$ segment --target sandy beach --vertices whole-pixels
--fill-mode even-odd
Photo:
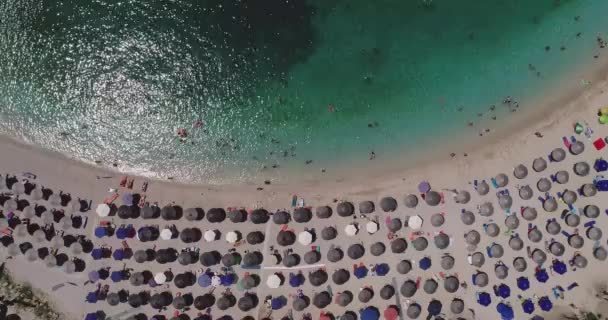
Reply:
[[[517,197],[515,186],[531,185],[534,189],[537,180],[559,170],[571,170],[575,162],[585,161],[591,164],[606,151],[595,151],[590,140],[581,135],[575,136],[585,144],[585,152],[577,156],[568,155],[564,161],[550,164],[546,172],[538,173],[531,170],[532,162],[537,157],[546,157],[554,148],[563,147],[562,138],[573,136],[573,123],[586,123],[594,130],[593,139],[608,137],[608,128],[597,123],[597,109],[608,105],[608,84],[605,78],[608,63],[599,60],[589,68],[565,80],[562,88],[537,103],[544,105],[532,111],[513,115],[505,129],[454,150],[447,145],[434,155],[435,161],[420,163],[399,169],[398,161],[372,173],[350,172],[349,177],[330,181],[307,178],[288,184],[221,186],[184,185],[168,181],[150,180],[146,195],[149,202],[156,202],[161,206],[172,202],[183,207],[222,208],[232,207],[265,208],[271,211],[290,207],[293,194],[303,199],[307,206],[329,205],[335,209],[336,201],[350,201],[356,205],[361,201],[370,200],[377,204],[384,196],[392,196],[399,201],[399,208],[390,214],[381,213],[378,207],[373,216],[378,216],[381,222],[387,217],[402,217],[418,214],[426,219],[435,213],[445,212],[446,222],[441,228],[432,227],[426,220],[422,229],[430,239],[440,230],[452,238],[452,245],[446,251],[432,248],[419,252],[410,247],[405,254],[397,255],[387,252],[381,258],[393,268],[402,258],[418,261],[426,255],[434,261],[433,267],[426,271],[416,268],[406,276],[393,272],[382,279],[383,283],[395,283],[397,291],[403,281],[420,277],[426,279],[441,271],[438,261],[445,252],[456,258],[456,266],[448,274],[457,273],[460,280],[469,283],[468,288],[449,294],[440,289],[432,298],[442,300],[448,320],[457,318],[449,312],[449,301],[456,296],[466,302],[465,312],[459,316],[467,319],[497,319],[495,303],[485,308],[475,302],[475,291],[491,291],[491,285],[504,282],[515,289],[517,273],[511,270],[509,277],[501,281],[493,279],[487,288],[477,288],[471,284],[471,276],[478,268],[493,276],[495,259],[488,259],[483,267],[476,268],[467,264],[467,249],[462,235],[470,229],[483,230],[482,225],[492,219],[505,231],[503,211],[498,209],[490,218],[478,216],[474,225],[464,226],[459,217],[462,208],[477,213],[477,205],[489,200],[499,209],[493,188],[485,197],[478,196],[473,187],[473,180],[488,180],[501,172],[510,176],[509,188],[514,196],[514,208],[529,205],[539,207],[536,194],[532,199],[524,201]],[[117,187],[121,177],[119,173],[80,163],[55,153],[24,145],[6,138],[0,138],[0,174],[10,173],[20,176],[22,172],[31,172],[37,175],[36,183],[53,189],[71,193],[72,197],[92,200],[92,208],[109,196],[108,189]],[[7,265],[16,277],[48,293],[54,303],[71,319],[83,319],[84,314],[100,309],[111,315],[123,312],[125,317],[137,313],[125,304],[111,308],[102,301],[96,304],[84,304],[85,293],[94,290],[94,285],[84,285],[86,273],[68,276],[59,270],[50,270],[40,263],[26,263],[22,255],[7,261]],[[604,268],[604,263],[592,258],[593,243],[589,239],[580,251],[590,261],[585,270],[569,271],[565,276],[554,276],[546,283],[532,286],[523,296],[527,297],[551,295],[551,288],[557,285],[565,287],[576,280],[579,287],[565,293],[565,299],[556,301],[553,313],[542,314],[547,319],[561,319],[560,310],[569,310],[568,304],[573,303],[583,309],[602,312],[608,309],[594,295],[597,277]],[[429,181],[434,190],[456,189],[470,191],[473,199],[466,205],[456,204],[446,191],[445,203],[434,208],[421,203],[416,209],[407,209],[403,204],[404,194],[416,193],[419,181]],[[362,232],[355,238],[347,238],[341,230],[353,219],[340,217],[335,214],[328,220],[314,219],[306,225],[291,223],[289,227],[300,233],[305,227],[319,230],[328,225],[335,225],[340,235],[331,243],[343,245],[361,242],[367,247],[376,241],[388,239],[386,227],[372,236]],[[266,277],[276,271],[267,250],[270,242],[261,247],[238,247],[239,251],[252,249],[261,250],[265,257],[262,269],[258,270],[263,282],[255,291],[260,299],[268,295],[289,294],[295,291],[286,285],[274,291],[264,286]],[[281,227],[270,223],[261,226],[248,223],[236,226],[224,223],[220,227],[224,232],[236,227],[244,233],[254,230],[263,231],[272,242]],[[500,243],[507,249],[501,260],[510,265],[514,257],[525,255],[525,250],[518,252],[508,249],[508,236],[500,235],[493,239],[483,235],[478,251],[493,242]],[[361,287],[371,284],[379,291],[373,276],[362,279],[353,279],[339,287],[332,285],[334,293],[349,289],[356,295]],[[608,207],[608,200],[600,193],[592,198],[580,198],[576,204],[579,209],[592,202],[603,209]],[[408,300],[397,295],[395,301],[383,301],[377,296],[368,304],[377,306],[381,311],[389,304],[405,306]],[[572,189],[590,181],[593,171],[588,178],[571,175],[567,186],[555,186],[552,193],[568,187]],[[338,268],[352,269],[353,260],[345,259],[335,265],[329,265],[324,256],[320,262],[330,274]],[[365,305],[355,300],[347,309],[333,304],[324,309],[338,315],[345,310],[357,311]],[[81,232],[93,238],[92,231],[101,219],[92,210],[87,213],[89,219],[87,229]],[[530,168],[528,177],[520,181],[513,177],[513,167],[521,163]],[[546,219],[560,214],[544,212],[539,208],[539,216],[534,222],[543,232]],[[513,294],[509,299],[516,313],[516,319],[528,319],[521,310],[518,298]],[[421,291],[410,300],[425,307],[431,297]],[[161,242],[158,247],[186,248],[178,239]],[[129,265],[140,270],[146,268],[158,273],[167,267],[157,266]],[[104,243],[116,248],[121,245],[117,239],[103,240],[95,239],[96,244]],[[315,288],[306,283],[302,289],[310,296],[326,287]],[[132,223],[138,226],[146,224],[144,220],[122,221],[114,216],[114,224]],[[94,261],[88,257],[88,268],[102,267],[110,261]],[[599,227],[607,231],[608,221],[605,215],[596,218]],[[224,241],[217,241],[216,250],[224,253],[231,247]],[[172,266],[174,272],[200,269],[200,264],[188,267]],[[518,234],[526,241],[526,221],[521,219]],[[367,265],[377,262],[377,257],[366,254],[360,261]],[[296,243],[292,249],[302,255],[309,249]],[[239,320],[245,314],[234,307],[229,313]],[[54,291],[53,287],[67,281],[75,282],[78,286],[67,285]],[[133,249],[151,247],[131,240],[130,245]],[[272,314],[275,320],[286,314],[287,307]],[[190,225],[182,219],[174,223],[180,230]],[[563,259],[571,257],[576,250],[567,246]],[[127,283],[111,284],[112,290],[129,287]],[[192,291],[196,296],[208,291],[192,286]],[[319,310],[312,306],[307,309],[317,319]],[[263,310],[257,310],[248,314],[261,319]],[[410,230],[405,229],[398,234],[409,240]],[[533,279],[533,267],[529,265],[525,275]],[[210,227],[205,220],[196,226],[204,230]],[[316,241],[324,253],[330,245]],[[136,189],[147,179],[136,177]],[[140,310],[152,315],[153,310],[147,305]],[[592,84],[581,89],[581,78]],[[200,241],[201,251],[206,251],[208,244]],[[314,268],[303,265],[301,269],[306,273]],[[468,313],[467,308],[473,308],[477,318]],[[556,239],[565,243],[562,235],[555,235]],[[542,242],[528,245],[542,248]],[[214,309],[213,316],[225,315]],[[453,159],[448,156],[450,152],[458,153]],[[286,275],[293,270],[281,268]],[[553,237],[545,233],[543,241]],[[294,319],[300,319],[299,313],[294,312]],[[161,226],[169,223],[157,220]],[[534,136],[539,131],[543,137]],[[603,238],[600,245],[605,246]]]

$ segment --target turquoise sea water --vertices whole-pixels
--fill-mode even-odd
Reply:
[[[115,162],[122,168],[136,172],[197,182],[260,181],[266,179],[291,179],[294,173],[325,168],[329,171],[345,163],[366,163],[370,151],[375,151],[378,161],[397,155],[407,158],[408,153],[423,153],[437,143],[460,139],[460,132],[483,129],[466,125],[496,116],[499,123],[510,111],[501,102],[509,95],[521,102],[555,83],[573,67],[591,61],[598,52],[596,36],[608,37],[607,0],[500,0],[368,1],[358,0],[242,1],[198,0],[62,1],[4,0],[0,6],[0,130],[12,136],[90,162],[98,160],[107,166]],[[180,142],[175,132],[180,128],[188,130],[187,142]],[[199,119],[201,127],[192,126]]]

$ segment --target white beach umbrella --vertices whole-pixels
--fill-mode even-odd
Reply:
[[[235,231],[231,231],[226,234],[225,239],[227,242],[232,244],[237,242],[238,240],[238,235]]]
[[[27,233],[27,226],[24,224],[18,224],[14,229],[14,235],[18,237],[24,237]]]
[[[273,288],[274,289],[279,287],[281,282],[281,280],[275,273],[267,278],[267,282],[266,283],[269,288]]]
[[[51,211],[47,211],[43,213],[42,213],[40,218],[44,224],[50,224],[54,222],[54,218],[53,213],[49,212]]]
[[[160,238],[164,240],[170,240],[173,236],[173,232],[168,228],[164,228],[160,233]]]
[[[35,215],[35,211],[33,206],[28,206],[24,208],[23,211],[22,217],[28,219],[30,219],[34,217]]]
[[[302,243],[301,244],[306,246],[307,245],[311,244],[313,239],[312,233],[311,233],[308,231],[302,231],[304,232],[300,232],[298,236],[298,242]]]
[[[213,230],[208,230],[204,233],[204,237],[205,241],[210,242],[212,242],[216,240],[217,235],[215,231]]]
[[[211,284],[213,287],[217,287],[220,286],[221,282],[221,278],[219,276],[215,275],[211,278]]]
[[[412,229],[416,230],[421,228],[423,222],[422,218],[418,215],[414,215],[416,216],[411,216],[408,220],[408,227],[410,227]]]
[[[97,213],[99,217],[105,217],[109,216],[110,211],[110,207],[106,204],[104,203],[102,203],[98,205],[96,209],[96,213]]]
[[[366,229],[368,233],[372,234],[376,233],[379,229],[378,223],[377,223],[374,221],[369,221],[366,225]]]
[[[349,224],[344,228],[345,234],[349,236],[353,236],[357,234],[358,232],[358,227],[354,224]]]
[[[164,284],[166,282],[167,278],[164,272],[159,272],[154,276],[154,280],[156,284]]]

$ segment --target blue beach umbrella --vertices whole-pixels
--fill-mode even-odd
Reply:
[[[540,308],[544,311],[549,311],[552,309],[553,305],[549,298],[546,296],[544,296],[540,298],[538,302]]]
[[[235,278],[234,274],[226,274],[220,276],[221,285],[225,286],[229,286],[233,284],[235,279]]]
[[[553,261],[553,270],[557,273],[561,275],[567,272],[567,268],[566,264],[562,261],[556,259],[554,260]]]
[[[376,275],[380,276],[384,276],[388,273],[390,269],[389,265],[385,263],[381,263],[376,265],[375,268]]]
[[[363,278],[367,276],[368,270],[365,266],[357,266],[354,271],[354,275],[355,275],[357,279],[359,279]]]
[[[483,306],[487,306],[491,304],[491,295],[486,292],[481,292],[478,296],[478,303]]]
[[[522,304],[523,311],[528,314],[532,314],[533,313],[535,309],[534,304],[530,299],[526,299]]]
[[[94,271],[90,271],[88,274],[88,277],[89,281],[94,283],[100,279],[99,272],[95,270]]]
[[[500,284],[497,289],[497,293],[496,291],[497,296],[507,299],[510,295],[510,287],[504,284]]]
[[[102,259],[103,255],[103,250],[100,248],[94,248],[91,252],[91,256],[92,256],[94,260],[98,260]]]
[[[115,234],[118,239],[122,240],[128,237],[129,231],[127,228],[118,228]]]
[[[86,302],[89,303],[97,303],[98,299],[98,295],[96,291],[94,292],[89,292],[86,297]]]
[[[203,287],[207,287],[211,285],[211,275],[207,273],[205,273],[200,276],[199,277],[197,283],[198,281],[199,286]]]
[[[85,316],[85,320],[99,320],[99,315],[98,317],[97,313],[89,313]]]
[[[514,312],[511,306],[510,306],[502,302],[497,305],[497,310],[498,312],[501,316],[502,320],[512,320],[514,317]]]
[[[380,313],[377,308],[373,307],[365,307],[367,308],[361,310],[360,313],[360,319],[363,320],[378,320],[380,316]]]
[[[440,301],[436,300],[432,300],[429,304],[427,310],[428,311],[430,315],[435,316],[439,315],[441,313],[442,305]]]
[[[106,227],[100,226],[98,227],[96,227],[94,233],[97,238],[102,238],[108,235]]]
[[[112,281],[116,283],[121,281],[125,279],[125,272],[121,270],[122,271],[114,271],[112,272],[110,277]]]
[[[130,193],[125,193],[124,195],[123,193],[122,200],[123,204],[127,206],[131,206],[133,203],[133,195]]]
[[[528,278],[522,276],[517,279],[517,285],[520,290],[524,291],[528,289],[529,289],[530,285]]]
[[[298,287],[302,285],[304,281],[304,277],[302,274],[298,274],[290,273],[289,278],[289,283],[291,287]]]
[[[540,282],[543,283],[547,282],[549,278],[548,274],[545,269],[539,269],[535,274],[536,279]]]
[[[285,297],[283,296],[279,296],[281,297],[273,298],[271,301],[271,306],[272,310],[278,310],[284,307],[285,306],[287,302]]]
[[[114,260],[118,261],[122,261],[124,259],[125,255],[124,249],[118,249],[113,252],[113,256]]]
[[[430,268],[432,263],[431,264],[431,259],[427,257],[423,257],[419,262],[419,266],[422,270],[426,270]]]

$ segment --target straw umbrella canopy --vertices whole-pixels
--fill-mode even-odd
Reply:
[[[544,171],[547,167],[547,163],[545,159],[543,158],[537,158],[533,160],[533,167],[534,171],[539,172],[540,172]]]
[[[546,199],[543,203],[543,209],[548,212],[553,212],[556,210],[557,210],[558,205],[556,199],[554,198],[548,198],[550,199]]]
[[[482,267],[485,262],[485,256],[480,252],[476,252],[471,255],[471,264],[477,267]]]
[[[572,234],[568,239],[568,242],[570,246],[576,249],[581,249],[584,244],[584,240],[580,235],[576,234]]]
[[[425,250],[428,246],[428,240],[424,237],[420,236],[422,237],[418,237],[412,241],[412,245],[416,251],[421,251]]]
[[[294,233],[290,231],[285,230],[281,230],[277,235],[277,243],[282,246],[289,246],[294,244],[296,240],[296,237]]]
[[[390,219],[387,225],[387,228],[392,232],[396,232],[400,230],[403,227],[402,222],[399,218],[394,218]]]
[[[564,160],[566,156],[566,152],[561,148],[556,148],[551,152],[550,157],[551,159],[556,162],[560,162]]]
[[[321,219],[327,219],[331,217],[333,213],[333,211],[331,207],[327,206],[320,206],[316,208],[316,216]]]
[[[337,211],[338,215],[342,217],[346,217],[350,216],[354,214],[354,207],[352,203],[348,202],[342,202],[337,205]]]
[[[528,239],[533,242],[536,243],[542,240],[542,234],[538,228],[532,228],[528,233]]]
[[[312,264],[316,263],[321,260],[321,255],[318,251],[314,250],[311,250],[304,254],[304,261],[308,264]]]
[[[583,256],[579,254],[578,254],[574,256],[573,261],[574,265],[578,268],[584,268],[586,267],[588,263],[587,259]]]
[[[210,209],[209,209],[206,215],[208,222],[213,223],[219,223],[225,220],[226,218],[226,213],[224,209],[222,208],[212,208]]]
[[[241,297],[238,301],[238,307],[241,311],[246,312],[250,311],[256,307],[259,301],[258,296],[252,293],[247,293]]]
[[[522,257],[515,257],[513,261],[513,266],[516,271],[521,272],[525,271],[527,268],[527,264],[526,259],[525,259]]]
[[[522,216],[525,220],[529,221],[533,221],[538,216],[537,211],[535,208],[531,207],[524,207],[523,211],[522,212]]]
[[[297,266],[300,262],[300,256],[297,254],[293,253],[285,256],[282,261],[283,265],[288,268]]]
[[[392,252],[397,254],[405,252],[405,251],[407,248],[407,243],[405,239],[403,238],[398,238],[391,241],[391,250]]]
[[[465,190],[460,190],[455,197],[456,204],[457,203],[462,204],[465,204],[469,202],[471,198],[471,196],[469,192]]]
[[[455,293],[459,288],[459,286],[460,282],[459,282],[458,278],[457,278],[453,276],[449,276],[445,278],[444,283],[444,288],[447,292],[451,293]]]
[[[406,207],[409,208],[415,208],[418,204],[418,198],[416,195],[412,194],[409,194],[405,196],[404,201]]]
[[[423,286],[423,290],[428,294],[434,294],[436,291],[438,287],[438,283],[433,279],[428,279],[424,282]]]
[[[259,244],[264,242],[265,236],[261,231],[252,231],[254,232],[249,232],[246,237],[246,241],[251,245],[254,245]]]
[[[500,230],[499,226],[495,223],[490,223],[485,225],[485,232],[488,236],[492,237],[496,237],[500,232]]]
[[[526,200],[528,200],[532,198],[533,194],[533,189],[528,185],[524,185],[526,186],[521,187],[518,192],[521,199]]]
[[[536,263],[540,265],[542,265],[547,259],[547,257],[544,251],[540,249],[534,249],[532,253],[532,260]]]
[[[373,244],[372,244],[370,248],[370,251],[373,256],[379,256],[385,253],[386,247],[383,242],[377,242]]]
[[[381,209],[385,212],[392,212],[396,210],[398,206],[397,200],[395,198],[391,197],[385,197],[381,199],[380,204]]]
[[[312,218],[312,213],[310,209],[306,208],[296,208],[294,212],[293,217],[295,222],[301,223],[305,223],[310,221]]]
[[[470,211],[466,210],[462,212],[460,216],[462,223],[464,223],[466,225],[472,225],[475,221],[475,215]]]
[[[479,244],[481,237],[481,236],[477,230],[469,230],[465,235],[465,239],[466,243],[471,245],[475,245]]]
[[[500,195],[498,198],[498,200],[499,204],[502,209],[507,209],[511,208],[512,204],[512,197],[509,195]]]
[[[297,311],[302,311],[307,308],[310,304],[310,298],[304,295],[296,298],[292,303],[292,308]]]
[[[454,298],[450,304],[450,311],[455,314],[460,314],[464,311],[465,305],[463,300],[456,298]]]
[[[522,249],[524,244],[523,245],[523,240],[518,236],[512,236],[509,241],[509,243],[508,243],[510,248],[516,251],[518,251]]]
[[[317,308],[322,309],[328,306],[331,302],[331,295],[326,291],[322,291],[322,292],[315,294],[313,298],[313,303]]]
[[[443,255],[440,262],[442,268],[445,270],[450,270],[454,267],[455,261],[455,260],[452,256],[448,255]]]
[[[210,293],[208,293],[201,296],[197,296],[194,300],[194,307],[198,310],[204,310],[214,305],[216,301],[216,299],[214,295]]]
[[[285,211],[281,211],[274,213],[272,217],[274,223],[278,225],[281,225],[289,223],[291,220],[291,214]]]
[[[350,304],[353,300],[354,297],[351,291],[346,290],[342,292],[341,292],[337,295],[336,302],[339,305],[343,307],[345,307]]]
[[[415,282],[411,280],[406,280],[402,285],[400,289],[400,293],[406,298],[410,298],[415,295],[415,294],[417,290],[417,286]]]
[[[350,278],[350,273],[346,270],[342,268],[337,270],[332,274],[332,280],[335,284],[340,285],[341,285],[347,282]]]
[[[574,192],[570,190],[566,190],[562,195],[562,198],[565,203],[569,205],[574,203],[577,199],[577,194]]]
[[[360,213],[365,214],[369,214],[374,212],[375,210],[375,206],[373,202],[371,201],[363,201],[359,203],[359,209]]]
[[[247,211],[246,211],[242,209],[231,210],[227,215],[229,220],[233,223],[243,223],[247,221],[248,216]]]
[[[184,228],[180,234],[180,239],[185,243],[190,243],[197,242],[202,238],[202,234],[200,230],[197,228]]]
[[[332,226],[326,226],[328,227],[324,227],[321,232],[321,238],[326,241],[335,239],[337,235],[337,230]]]
[[[343,251],[339,248],[335,247],[328,250],[327,254],[327,258],[330,262],[334,263],[339,261],[343,259],[344,255]]]
[[[172,303],[172,306],[176,309],[180,310],[190,306],[193,304],[194,300],[191,294],[182,294],[182,295],[175,297]]]
[[[508,269],[505,265],[501,264],[497,264],[499,265],[496,265],[494,270],[495,272],[496,277],[499,279],[505,279],[508,275]]]
[[[485,180],[478,183],[476,189],[478,193],[478,194],[482,196],[485,195],[489,192],[490,188],[487,182]]]
[[[171,205],[167,205],[161,209],[161,217],[165,220],[174,220],[178,219],[178,214],[176,209],[177,208]]]
[[[434,191],[430,191],[426,193],[425,198],[425,202],[430,206],[437,206],[441,201],[441,196],[438,192]]]
[[[553,241],[549,246],[549,250],[553,255],[558,256],[558,257],[563,255],[565,251],[565,246],[559,242],[557,241]]]
[[[420,315],[422,313],[422,309],[420,305],[417,303],[412,303],[410,304],[409,304],[406,310],[406,315],[411,319],[417,319]]]
[[[583,177],[588,175],[590,171],[590,166],[587,162],[581,161],[583,162],[578,162],[574,164],[573,170],[576,175]]]
[[[568,182],[569,180],[569,174],[567,171],[561,170],[555,174],[555,178],[558,183],[560,184],[564,184]]]
[[[388,300],[395,296],[395,289],[392,285],[388,284],[385,284],[380,291],[380,297],[384,300]]]
[[[199,258],[200,262],[203,266],[209,267],[218,264],[222,259],[221,254],[217,251],[208,251],[210,252],[205,252],[201,254]]]
[[[549,179],[545,178],[540,178],[537,183],[537,188],[539,191],[544,193],[545,192],[549,191],[551,188],[551,182]]]
[[[410,272],[412,268],[412,265],[410,261],[408,260],[401,260],[397,265],[397,269],[398,273],[402,274],[406,274]]]
[[[328,280],[328,273],[321,269],[318,269],[313,272],[309,273],[309,281],[314,287],[322,285]]]
[[[600,213],[600,210],[598,206],[594,205],[589,205],[585,206],[583,211],[585,216],[593,219],[598,217]]]
[[[505,224],[508,229],[512,230],[517,229],[517,228],[519,225],[519,218],[515,215],[510,215],[505,218]]]
[[[497,243],[495,243],[490,246],[490,254],[492,258],[499,258],[503,256],[504,252],[503,246]]]
[[[602,235],[602,230],[596,227],[591,227],[587,229],[586,234],[589,239],[593,241],[597,241],[601,239]]]
[[[608,251],[602,246],[598,246],[600,247],[595,248],[593,252],[594,257],[598,260],[603,261],[605,261],[608,255]]]
[[[192,264],[198,261],[198,256],[192,251],[182,251],[178,256],[178,263],[185,266],[186,265]]]
[[[547,224],[546,226],[546,230],[549,234],[554,235],[558,234],[561,230],[561,227],[559,223],[554,220],[550,220]]]
[[[580,216],[576,214],[568,213],[565,217],[566,224],[571,227],[575,227],[579,225],[580,221]]]
[[[442,226],[445,221],[444,215],[440,213],[436,213],[431,216],[431,222],[432,226],[437,227],[438,227]]]
[[[496,183],[500,188],[504,187],[508,184],[509,180],[507,175],[503,173],[499,173],[495,178]]]
[[[489,278],[486,272],[477,272],[474,277],[474,283],[479,287],[483,287],[487,286],[489,282]]]
[[[374,296],[374,292],[371,288],[367,287],[366,287],[359,291],[358,296],[358,300],[363,303],[366,303],[370,301]]]
[[[362,245],[357,243],[357,244],[350,245],[347,251],[347,254],[351,259],[356,260],[360,258],[365,254],[365,250],[363,246]]]
[[[590,197],[595,196],[597,192],[597,188],[592,184],[584,184],[581,189],[582,194],[586,197]]]
[[[490,216],[493,214],[494,210],[493,206],[491,202],[483,202],[479,207],[479,211],[480,215],[485,216]]]
[[[440,233],[434,236],[434,242],[436,247],[441,250],[445,249],[449,246],[450,242],[450,240],[449,236],[444,233]]]
[[[241,256],[239,253],[235,252],[229,252],[222,256],[221,261],[224,266],[229,267],[239,264],[241,261]]]
[[[250,216],[250,221],[254,224],[263,224],[267,223],[270,219],[270,215],[268,211],[262,208],[258,209],[253,210]]]
[[[221,310],[226,310],[232,307],[236,304],[236,299],[234,295],[228,294],[230,295],[224,295],[217,300],[216,306]]]
[[[573,155],[578,155],[584,152],[585,147],[584,146],[583,142],[582,142],[579,140],[576,141],[570,145],[569,150]]]
[[[528,170],[526,166],[522,164],[518,164],[520,165],[515,166],[513,171],[513,175],[518,179],[524,179],[528,174]]]

